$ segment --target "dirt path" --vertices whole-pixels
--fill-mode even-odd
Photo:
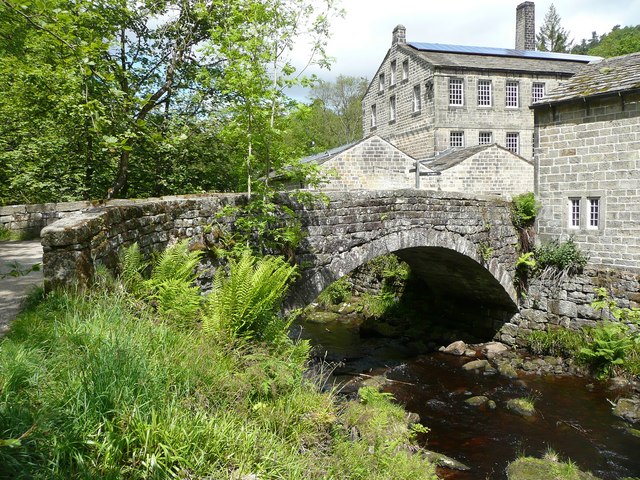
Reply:
[[[10,323],[20,311],[22,303],[30,291],[43,283],[42,271],[29,271],[32,266],[42,262],[42,247],[39,239],[29,241],[12,241],[0,242],[0,337],[10,329]],[[24,275],[2,277],[11,271],[28,272]]]

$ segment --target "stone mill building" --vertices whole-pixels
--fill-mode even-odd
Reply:
[[[374,76],[363,99],[363,128],[366,136],[376,134],[415,158],[429,158],[447,149],[497,143],[517,154],[529,159],[533,157],[533,115],[528,106],[539,100],[549,91],[576,73],[581,66],[595,58],[587,56],[535,51],[534,2],[524,2],[517,7],[515,49],[488,48],[407,41],[405,28],[399,24],[393,31],[391,46]]]

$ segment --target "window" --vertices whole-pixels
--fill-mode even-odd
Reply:
[[[534,102],[538,101],[544,97],[545,93],[545,85],[544,83],[534,82],[532,88],[532,102]]]
[[[464,147],[464,132],[456,131],[451,131],[450,134],[449,146],[452,147]]]
[[[478,80],[478,106],[492,106],[492,94],[491,81],[487,80]]]
[[[463,106],[463,80],[451,78],[449,81],[449,105],[454,106]]]
[[[395,95],[390,97],[389,102],[389,121],[392,122],[396,120],[396,99]]]
[[[580,228],[580,198],[569,198],[569,228]]]
[[[379,76],[379,92],[383,92],[385,87],[385,77],[384,73],[380,73]]]
[[[479,137],[478,144],[480,145],[484,145],[493,143],[492,132],[479,132]]]
[[[519,133],[515,132],[516,133],[507,133],[506,136],[506,148],[517,155],[519,152]]]
[[[374,103],[371,107],[371,124],[370,122],[371,128],[372,128],[376,127],[377,123],[377,115],[376,106]]]
[[[408,60],[404,60],[402,64],[402,80],[408,80],[409,74],[409,62]]]
[[[519,86],[518,82],[514,81],[506,81],[506,107],[510,107],[515,108],[519,107]]]
[[[591,197],[593,198],[588,198],[589,206],[589,222],[588,224],[589,228],[599,228],[600,206],[600,199],[596,197]]]
[[[397,61],[393,60],[390,65],[391,70],[390,71],[390,85],[395,85],[396,81],[396,62]]]
[[[413,112],[419,112],[421,109],[421,90],[420,85],[415,85],[413,88]]]

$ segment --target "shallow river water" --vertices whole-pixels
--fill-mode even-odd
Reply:
[[[401,341],[378,338],[361,339],[357,328],[347,323],[334,322],[329,324],[304,323],[301,327],[301,337],[310,339],[318,355],[340,364],[335,371],[336,381],[343,382],[364,375],[386,374],[389,381],[384,388],[409,410],[420,415],[421,423],[431,430],[419,439],[425,448],[450,456],[472,468],[469,472],[462,472],[442,469],[438,472],[442,478],[461,480],[506,479],[505,470],[507,463],[521,455],[540,456],[550,449],[558,453],[562,460],[570,459],[580,467],[605,480],[640,476],[640,439],[627,431],[623,422],[612,415],[609,400],[615,400],[620,393],[591,380],[577,377],[523,375],[514,380],[497,375],[488,376],[466,371],[460,367],[470,359],[438,353],[418,355]],[[532,417],[522,417],[505,409],[505,401],[518,397],[535,398],[536,415]],[[469,406],[463,402],[474,395],[485,395],[496,402],[496,409]]]

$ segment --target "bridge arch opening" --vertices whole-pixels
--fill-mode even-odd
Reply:
[[[431,229],[414,229],[410,231],[393,233],[373,241],[365,243],[336,255],[326,264],[304,271],[289,300],[289,304],[302,307],[312,302],[318,294],[335,281],[377,257],[392,253],[408,264],[411,270],[411,276],[408,286],[413,302],[421,302],[445,323],[458,322],[463,330],[468,330],[472,337],[481,340],[489,340],[502,325],[517,312],[516,294],[511,274],[500,265],[496,258],[483,258],[477,245],[467,238],[444,231],[435,231]]]

